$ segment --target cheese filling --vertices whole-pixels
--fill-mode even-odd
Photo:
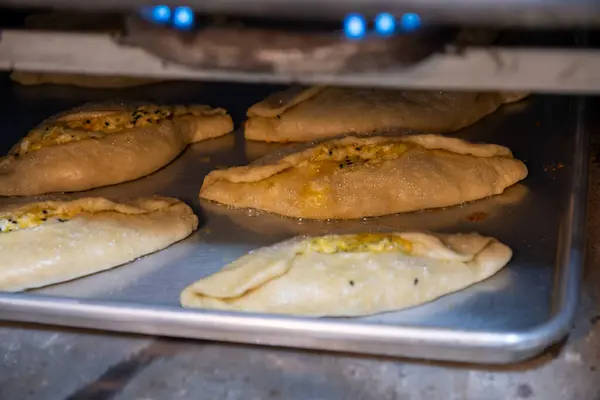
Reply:
[[[344,235],[331,235],[311,239],[308,244],[308,250],[320,253],[332,254],[345,252],[346,253],[373,252],[377,253],[390,252],[397,252],[410,253],[412,249],[412,243],[397,235],[392,234],[370,233],[362,233],[364,234]]]
[[[67,212],[64,210],[58,210],[50,208],[33,208],[35,209],[28,210],[21,214],[8,217],[0,217],[0,233],[4,233],[11,232],[22,229],[33,228],[38,226],[48,221],[55,222],[64,222],[70,219],[80,212],[74,211]]]
[[[388,160],[392,160],[398,158],[408,150],[408,145],[405,143],[399,143],[395,143],[368,145],[329,146],[325,145],[321,146],[317,154],[312,158],[311,162],[337,162],[340,169],[351,167],[354,165],[369,163],[376,163]]]
[[[207,114],[207,110],[201,107],[167,106],[146,105],[137,108],[130,112],[116,112],[97,117],[81,118],[70,120],[59,120],[37,128],[32,131],[29,138],[25,138],[20,144],[20,154],[37,150],[43,147],[62,144],[70,142],[93,138],[101,138],[111,134],[120,132],[126,129],[146,127],[159,124],[160,122],[188,115],[194,115],[199,116]]]
[[[303,206],[311,208],[316,208],[324,206],[329,198],[331,190],[330,186],[322,180],[316,179],[332,173],[343,172],[344,169],[349,169],[354,166],[366,164],[374,164],[398,158],[407,151],[408,145],[404,143],[392,143],[381,145],[370,145],[334,146],[330,147],[326,145],[321,146],[314,157],[301,163],[296,167],[299,172],[306,175],[310,178],[310,182],[302,189],[299,196],[303,202]]]
[[[312,181],[312,182],[308,184],[300,194],[300,198],[304,200],[304,205],[308,207],[312,207],[316,208],[321,207],[325,205],[329,197],[330,193],[330,187],[326,184],[320,183],[316,181]]]

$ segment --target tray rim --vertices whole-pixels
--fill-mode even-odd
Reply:
[[[576,96],[573,100],[574,133],[573,166],[570,176],[570,189],[566,206],[559,223],[558,253],[556,259],[557,273],[555,278],[557,294],[552,305],[552,314],[546,322],[528,330],[498,333],[431,327],[377,325],[372,323],[359,323],[296,317],[207,310],[192,310],[169,306],[136,303],[84,300],[78,298],[18,293],[0,293],[0,320],[106,331],[288,347],[296,348],[460,362],[473,362],[481,364],[507,364],[533,357],[568,334],[577,309],[584,260],[586,219],[589,172],[589,134],[586,128],[586,98]]]

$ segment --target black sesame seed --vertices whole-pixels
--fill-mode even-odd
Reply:
[[[329,155],[332,156],[333,155],[333,151],[331,150],[329,150]]]
[[[105,126],[107,127],[111,125],[110,124],[109,122],[105,122]]]
[[[16,221],[12,219],[8,219],[8,222],[12,224],[17,224],[17,222]]]
[[[339,164],[339,168],[344,168],[344,164]]]
[[[86,123],[89,124],[91,123],[91,120],[86,120]]]
[[[65,222],[68,220],[60,218],[57,220],[60,222]]]
[[[43,215],[44,214],[48,214],[48,211],[46,210],[42,210]]]
[[[419,281],[418,277],[417,279],[416,277],[413,282],[414,287],[415,286],[418,285]]]
[[[362,149],[359,147],[354,148],[358,151],[359,151]]]
[[[41,218],[41,221],[45,221],[48,219],[44,217],[45,218]]]
[[[350,280],[349,283],[351,286],[354,286],[354,281]]]

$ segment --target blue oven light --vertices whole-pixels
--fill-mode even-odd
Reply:
[[[157,23],[168,23],[171,17],[171,10],[168,6],[164,5],[159,5],[152,8],[151,17],[152,20]]]
[[[365,18],[358,14],[350,14],[345,18],[344,23],[344,32],[347,38],[352,39],[360,39],[364,37],[366,33],[367,28],[367,24]]]
[[[420,28],[421,24],[421,19],[419,15],[415,13],[407,13],[402,16],[401,21],[401,25],[404,30],[408,31],[412,31],[417,29]]]
[[[191,28],[194,24],[194,14],[191,8],[186,6],[182,6],[175,8],[173,18],[173,24],[176,28],[183,29],[187,29]]]
[[[395,32],[396,28],[396,23],[395,19],[391,14],[387,13],[381,13],[376,16],[375,21],[375,29],[378,34],[385,36],[391,35]]]

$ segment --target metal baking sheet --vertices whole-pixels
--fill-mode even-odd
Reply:
[[[143,179],[72,195],[119,197],[158,194],[178,197],[190,204],[201,218],[200,228],[191,237],[166,249],[109,271],[66,283],[18,294],[0,294],[0,319],[156,335],[422,358],[485,363],[509,363],[535,355],[567,333],[576,308],[582,262],[587,182],[587,136],[584,124],[584,101],[575,97],[532,96],[527,102],[511,105],[457,135],[468,139],[508,145],[529,167],[530,177],[499,196],[451,208],[351,221],[320,222],[289,219],[250,210],[235,210],[198,200],[197,194],[205,174],[215,168],[244,164],[279,146],[245,141],[241,132],[191,146],[169,166]],[[215,271],[250,250],[300,234],[321,234],[331,232],[386,231],[404,229],[423,229],[447,232],[476,232],[496,237],[514,248],[514,258],[508,266],[491,279],[428,304],[410,309],[363,318],[332,318],[314,319],[283,316],[181,309],[178,305],[179,293],[188,284]],[[0,80],[3,99],[1,151],[6,151],[26,130],[50,114],[85,101],[117,98],[171,102],[199,102],[228,107],[239,125],[247,108],[275,87],[234,84],[172,83],[118,91],[49,87],[21,87]],[[1,198],[0,205],[29,199]]]

